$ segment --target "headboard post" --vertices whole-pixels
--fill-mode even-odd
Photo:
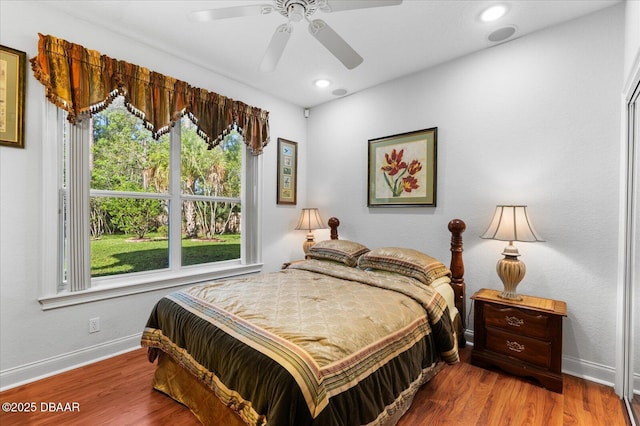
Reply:
[[[462,254],[463,250],[463,245],[462,234],[466,228],[466,224],[461,219],[453,219],[448,223],[448,228],[451,233],[451,244],[450,248],[451,254],[451,258],[450,269],[452,274],[451,285],[454,291],[455,297],[455,303],[461,317],[463,327],[466,327],[465,291],[464,270],[464,266]]]
[[[337,240],[338,238],[338,227],[340,223],[339,219],[335,217],[332,217],[328,219],[328,224],[331,230],[331,232],[330,236],[331,240]]]

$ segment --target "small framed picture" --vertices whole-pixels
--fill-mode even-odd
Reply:
[[[277,177],[277,204],[286,204],[295,205],[297,192],[297,143],[286,139],[278,138]]]
[[[368,153],[368,207],[389,206],[436,206],[437,127],[369,140]]]
[[[20,148],[24,148],[24,123],[25,81],[26,53],[0,45],[0,145],[15,147]]]

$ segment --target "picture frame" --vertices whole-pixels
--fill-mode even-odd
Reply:
[[[24,117],[26,58],[26,53],[6,46],[0,45],[0,145],[20,148],[24,148]]]
[[[437,127],[425,129],[368,140],[368,192],[367,203],[368,207],[381,207],[436,206],[437,150]]]
[[[277,204],[292,205],[296,205],[297,201],[297,144],[298,143],[278,137],[277,175]]]

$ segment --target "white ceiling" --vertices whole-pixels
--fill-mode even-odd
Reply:
[[[348,70],[308,33],[306,21],[294,23],[294,31],[275,71],[268,73],[259,72],[259,65],[275,28],[287,19],[275,11],[270,14],[200,23],[189,20],[187,14],[193,11],[251,4],[272,4],[270,0],[253,1],[235,0],[179,1],[128,0],[88,1],[56,1],[44,2],[76,17],[145,43],[157,46],[176,56],[304,107],[310,107],[338,98],[331,91],[343,88],[350,94],[494,45],[486,37],[497,29],[511,25],[517,28],[516,34],[506,41],[613,5],[622,0],[514,0],[510,1],[480,0],[404,0],[401,5],[327,13],[317,10],[312,19],[323,19],[364,58],[364,63],[352,70]],[[482,23],[478,17],[485,7],[497,3],[507,4],[509,12],[495,23]],[[312,82],[319,78],[329,79],[333,84],[325,89],[316,88]],[[138,64],[152,68],[154,64]]]

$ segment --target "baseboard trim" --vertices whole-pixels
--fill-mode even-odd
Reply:
[[[93,363],[140,348],[141,333],[128,336],[107,342],[31,363],[0,371],[0,392]],[[608,386],[613,387],[615,379],[615,368],[564,355],[563,360],[563,373]],[[468,345],[473,346],[473,332],[465,329],[465,336]]]
[[[563,366],[562,371],[563,373],[601,384],[611,387],[614,387],[615,379],[615,368],[592,362],[565,355],[562,359]]]
[[[615,379],[615,368],[565,355],[562,356],[562,373],[611,387],[614,387]],[[468,344],[473,346],[473,331],[467,329],[465,332],[465,336]]]
[[[117,339],[42,360],[7,369],[0,371],[0,392],[25,384],[58,374],[128,352],[135,350],[140,348],[141,333],[136,334]]]

